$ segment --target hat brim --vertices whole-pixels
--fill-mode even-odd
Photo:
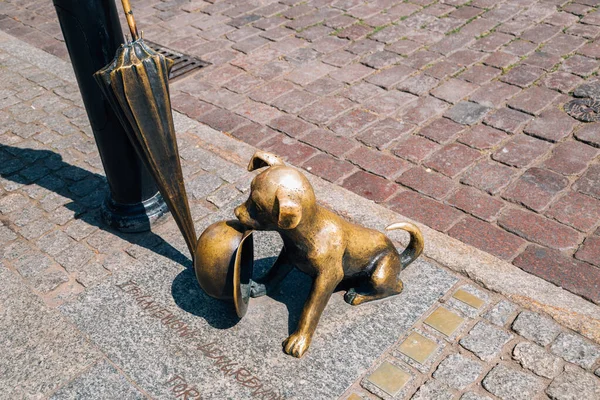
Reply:
[[[244,232],[235,254],[233,277],[233,299],[237,315],[240,319],[246,314],[250,297],[250,284],[253,273],[254,255],[252,229]]]

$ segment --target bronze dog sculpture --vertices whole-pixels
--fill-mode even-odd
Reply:
[[[410,233],[410,244],[400,255],[389,239],[382,233],[349,222],[325,208],[317,204],[312,186],[304,175],[297,170],[288,166],[278,157],[269,153],[258,151],[253,156],[248,167],[249,171],[268,166],[266,170],[257,175],[252,181],[250,195],[246,202],[235,209],[235,215],[243,225],[256,230],[273,230],[279,232],[284,244],[282,251],[265,278],[252,287],[252,298],[274,292],[294,266],[314,279],[310,294],[306,302],[296,331],[283,342],[285,353],[300,358],[308,349],[320,317],[331,295],[343,280],[357,280],[358,285],[346,291],[344,298],[347,303],[355,305],[401,293],[403,286],[398,274],[421,254],[424,243],[420,230],[411,223],[397,223],[387,226],[387,230],[402,229]]]

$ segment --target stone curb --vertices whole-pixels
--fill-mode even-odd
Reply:
[[[522,307],[534,311],[547,313],[563,326],[574,330],[600,344],[600,307],[578,296],[526,272],[511,264],[403,216],[343,188],[303,171],[309,178],[314,187],[320,202],[339,213],[369,227],[380,230],[391,223],[399,221],[409,221],[415,223],[422,231],[426,242],[424,256],[433,260],[441,265],[466,276],[490,290],[502,294]],[[177,131],[193,130],[196,134],[204,147],[244,167],[256,149],[252,146],[197,122],[182,114],[174,112]],[[393,239],[405,245],[408,239],[399,231],[386,233]]]

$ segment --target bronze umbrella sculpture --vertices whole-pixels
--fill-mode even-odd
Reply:
[[[188,248],[193,258],[196,244],[196,235],[185,189],[175,134],[169,94],[168,77],[173,61],[152,50],[139,35],[128,0],[122,0],[133,41],[124,44],[119,48],[113,61],[94,75],[105,95],[121,121],[133,145],[151,173],[185,239]]]
[[[199,284],[206,293],[213,297],[224,300],[233,300],[237,314],[240,318],[246,313],[250,292],[250,279],[252,275],[253,249],[251,232],[237,221],[221,221],[208,228],[198,241],[192,219],[185,188],[176,139],[168,87],[168,77],[173,61],[156,52],[145,44],[138,32],[128,0],[121,0],[133,40],[121,46],[112,62],[94,75],[103,93],[119,118],[134,148],[148,168],[167,204],[183,236],[194,262],[194,268]]]

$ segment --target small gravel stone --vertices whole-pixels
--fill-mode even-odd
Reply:
[[[479,321],[473,328],[468,335],[460,340],[460,345],[472,352],[477,356],[484,361],[490,361],[494,358],[501,352],[504,345],[510,341],[513,337],[511,334],[482,321]]]
[[[412,400],[451,400],[454,396],[450,389],[446,385],[439,381],[434,380],[430,380],[419,388],[419,389],[411,399]]]
[[[537,313],[526,311],[521,312],[513,323],[512,329],[520,335],[541,345],[541,346],[545,346],[552,342],[560,331],[560,326],[550,319]]]
[[[578,365],[586,369],[590,369],[594,364],[596,360],[600,357],[600,347],[584,339],[578,335],[567,333],[561,333],[552,345],[550,349],[552,353],[559,356],[568,361]]]
[[[460,399],[461,400],[493,400],[488,396],[481,395],[473,392],[466,392],[468,393],[464,393]]]
[[[543,384],[539,379],[532,375],[506,367],[505,365],[499,364],[491,370],[489,374],[482,381],[483,387],[491,393],[503,400],[531,400],[542,390]]]
[[[505,300],[502,300],[495,305],[487,312],[482,316],[490,322],[498,326],[504,326],[509,320],[511,316],[517,309],[516,305]]]
[[[521,343],[517,344],[513,351],[513,358],[521,364],[525,368],[530,370],[540,376],[551,379],[557,376],[561,371],[561,359],[548,353],[541,347],[535,344],[526,342]]]
[[[450,355],[442,361],[434,373],[433,377],[449,385],[450,387],[461,390],[476,380],[482,370],[482,364],[479,362],[463,356],[459,354]]]
[[[565,372],[558,376],[549,386],[545,391],[552,400],[571,400],[596,399],[600,399],[600,380],[596,379],[593,375],[584,372],[575,367],[569,366],[565,366]]]

